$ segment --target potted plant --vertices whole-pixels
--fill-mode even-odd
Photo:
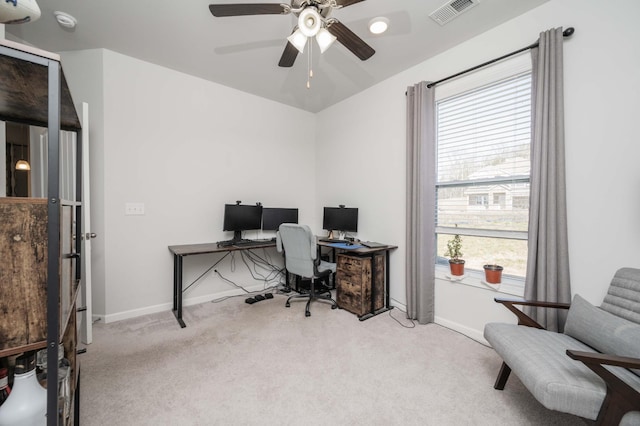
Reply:
[[[488,264],[483,266],[485,273],[485,279],[487,283],[492,284],[501,284],[501,278],[503,267],[496,264]]]
[[[464,267],[465,261],[459,257],[463,255],[461,251],[462,245],[462,241],[460,235],[456,234],[452,239],[447,242],[447,250],[444,255],[445,256],[450,258],[449,261],[451,273],[454,276],[460,276],[464,275]]]

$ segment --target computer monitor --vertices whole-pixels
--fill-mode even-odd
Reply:
[[[358,208],[348,208],[340,206],[342,207],[324,207],[323,222],[323,229],[330,231],[340,231],[341,233],[348,232],[357,232],[358,220]],[[340,238],[343,238],[342,234]]]
[[[298,208],[268,208],[264,207],[262,213],[262,230],[277,231],[281,223],[298,223]]]
[[[256,230],[261,228],[262,214],[263,207],[259,205],[225,204],[223,231],[233,231],[234,233],[233,241],[238,241],[242,239],[241,232],[247,230]]]

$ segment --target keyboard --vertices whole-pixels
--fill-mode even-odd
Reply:
[[[256,246],[254,247],[268,246],[273,244],[273,241],[269,240],[240,240],[242,241],[237,241],[232,243],[231,245],[235,247],[239,247]]]
[[[358,243],[368,248],[374,248],[385,247],[386,245],[381,243],[373,242],[369,241],[365,242],[360,241],[362,242]]]
[[[236,241],[230,240],[219,241],[216,243],[218,247],[245,247],[252,246],[257,247],[270,246],[274,244],[277,238],[274,237],[269,239],[260,239],[256,240],[244,239]]]
[[[348,240],[340,239],[336,239],[320,238],[319,240],[320,242],[333,243],[345,243],[349,242]]]

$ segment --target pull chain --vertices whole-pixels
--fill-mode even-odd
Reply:
[[[313,76],[312,63],[312,49],[313,43],[311,42],[311,38],[308,38],[307,42],[308,44],[308,78],[306,86],[308,90],[311,87],[310,80]]]

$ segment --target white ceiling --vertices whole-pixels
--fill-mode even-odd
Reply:
[[[269,15],[214,18],[207,7],[211,3],[279,3],[275,1],[207,0],[164,1],[140,0],[40,0],[42,15],[38,21],[26,24],[5,26],[6,37],[54,52],[104,48],[312,112],[317,112],[510,19],[540,5],[549,0],[483,0],[442,27],[430,18],[429,14],[444,4],[446,0],[368,0],[334,11],[330,16],[339,20],[377,51],[368,61],[362,61],[337,42],[320,56],[318,47],[313,49],[312,61],[314,74],[310,89],[306,89],[308,53],[299,54],[293,68],[282,68],[277,65],[296,20],[293,15]],[[367,23],[376,16],[386,16],[390,21],[389,31],[377,36],[368,32]],[[54,18],[53,11],[64,11],[78,19],[78,25],[73,31],[60,27]]]

